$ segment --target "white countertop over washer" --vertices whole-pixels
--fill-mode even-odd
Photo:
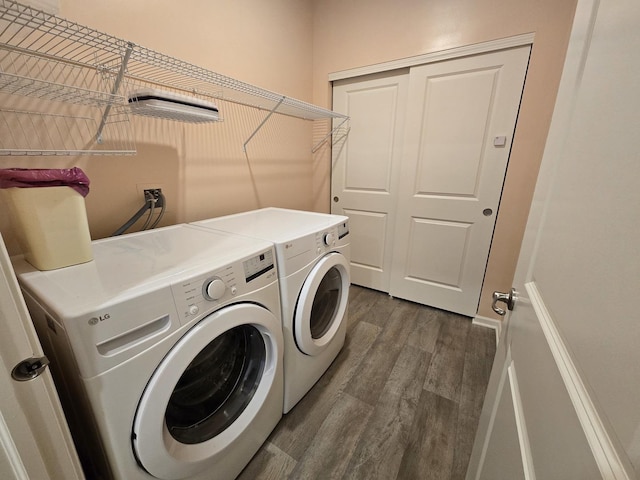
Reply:
[[[269,239],[275,243],[282,243],[306,235],[315,233],[335,226],[340,216],[270,207],[223,217],[224,221],[224,228],[218,227],[221,223],[214,222],[219,219],[211,219],[215,228],[257,238]],[[207,220],[199,222],[194,222],[193,225],[207,225]],[[348,217],[342,217],[346,222]]]
[[[98,305],[116,304],[165,284],[168,278],[192,270],[193,275],[225,266],[240,258],[255,254],[260,248],[271,249],[272,243],[192,227],[188,225],[177,225],[153,230],[153,235],[143,232],[91,242],[95,260],[84,264],[48,271],[36,271],[24,261],[14,261],[14,267],[27,288],[37,290],[46,304],[57,313],[64,311],[65,317],[78,317],[96,309]]]

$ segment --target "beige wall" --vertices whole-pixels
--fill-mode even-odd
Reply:
[[[131,156],[0,158],[0,167],[53,168],[81,167],[91,179],[91,192],[85,200],[92,238],[101,238],[109,235],[143,205],[143,188],[160,187],[168,198],[168,210],[161,225],[194,220],[266,206],[310,209],[312,205],[311,186],[311,134],[314,124],[303,120],[274,115],[243,152],[242,144],[265,117],[265,112],[222,101],[219,105],[224,121],[216,124],[194,125],[132,116],[138,154]],[[223,0],[190,0],[178,2],[171,0],[60,0],[60,16],[211,70],[302,100],[311,101],[312,87],[312,11],[308,0],[245,0],[230,2]],[[19,253],[19,248],[5,208],[0,208],[0,229],[11,254]]]
[[[536,33],[531,63],[481,301],[480,314],[490,316],[489,301],[491,291],[509,289],[547,132],[576,0],[349,0],[245,0],[230,2],[223,0],[191,0],[180,2],[165,0],[61,0],[59,15],[192,63],[324,107],[331,107],[328,73],[530,32]],[[93,239],[108,236],[142,205],[142,188],[162,187],[170,206],[163,225],[272,205],[329,212],[330,174],[329,152],[326,145],[312,156],[309,147],[325,134],[327,122],[312,123],[275,115],[243,153],[242,144],[264,116],[263,112],[220,102],[224,121],[214,125],[196,126],[133,118],[138,154],[130,157],[0,158],[0,167],[63,168],[78,165],[86,171],[93,184],[86,203]],[[19,251],[4,208],[0,210],[0,229],[12,254]]]
[[[329,107],[331,90],[328,78],[329,73],[526,33],[534,33],[535,37],[529,69],[499,213],[480,303],[479,315],[496,318],[490,307],[493,290],[509,291],[550,121],[575,7],[575,0],[540,0],[535,2],[523,0],[319,0],[314,2],[313,99],[317,105]],[[330,171],[327,160],[316,155],[314,159],[314,208],[321,211],[329,211]]]

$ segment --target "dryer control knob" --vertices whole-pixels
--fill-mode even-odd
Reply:
[[[189,314],[193,315],[197,315],[195,314],[199,313],[199,308],[197,305],[191,304],[193,305],[189,305],[188,308]]]
[[[335,242],[335,235],[332,233],[326,233],[323,238],[324,244],[328,246],[330,246],[334,244]]]
[[[226,286],[224,282],[219,278],[214,278],[207,284],[205,289],[206,295],[210,300],[217,300],[223,297],[226,290]]]

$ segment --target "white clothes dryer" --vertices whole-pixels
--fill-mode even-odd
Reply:
[[[348,217],[342,216],[275,208],[267,208],[248,212],[192,223],[194,225],[272,241],[275,246],[280,282],[284,342],[285,346],[284,365],[284,413],[288,413],[316,383],[332,363],[344,345],[347,323],[347,309],[350,280],[350,250]]]
[[[43,347],[51,362],[52,370],[87,477],[135,480],[164,479],[233,479],[240,473],[282,417],[283,391],[283,347],[277,267],[272,243],[181,225],[92,242],[94,261],[53,271],[37,271],[18,258],[13,263]]]

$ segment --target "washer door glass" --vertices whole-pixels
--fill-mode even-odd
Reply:
[[[226,307],[204,318],[185,333],[166,354],[150,379],[141,397],[133,424],[132,441],[135,455],[140,465],[153,476],[162,479],[184,478],[198,473],[224,460],[240,436],[247,434],[266,403],[276,399],[280,410],[282,405],[282,328],[280,320],[265,308],[251,303],[241,303]]]
[[[338,268],[334,266],[329,269],[322,279],[313,300],[309,323],[311,338],[315,340],[322,338],[329,330],[339,308],[342,290],[342,275]]]
[[[345,257],[340,253],[332,252],[321,259],[314,267],[307,277],[301,290],[294,318],[295,339],[299,349],[304,353],[310,355],[316,355],[323,351],[335,336],[344,318],[348,300],[348,290],[350,282],[348,271],[348,263]]]
[[[246,407],[252,398],[260,382],[265,364],[265,344],[259,331],[251,325],[242,325],[229,330],[209,343],[192,361],[181,376],[169,400],[165,415],[166,424],[170,434],[178,441],[187,444],[201,443],[217,435],[230,426]]]

